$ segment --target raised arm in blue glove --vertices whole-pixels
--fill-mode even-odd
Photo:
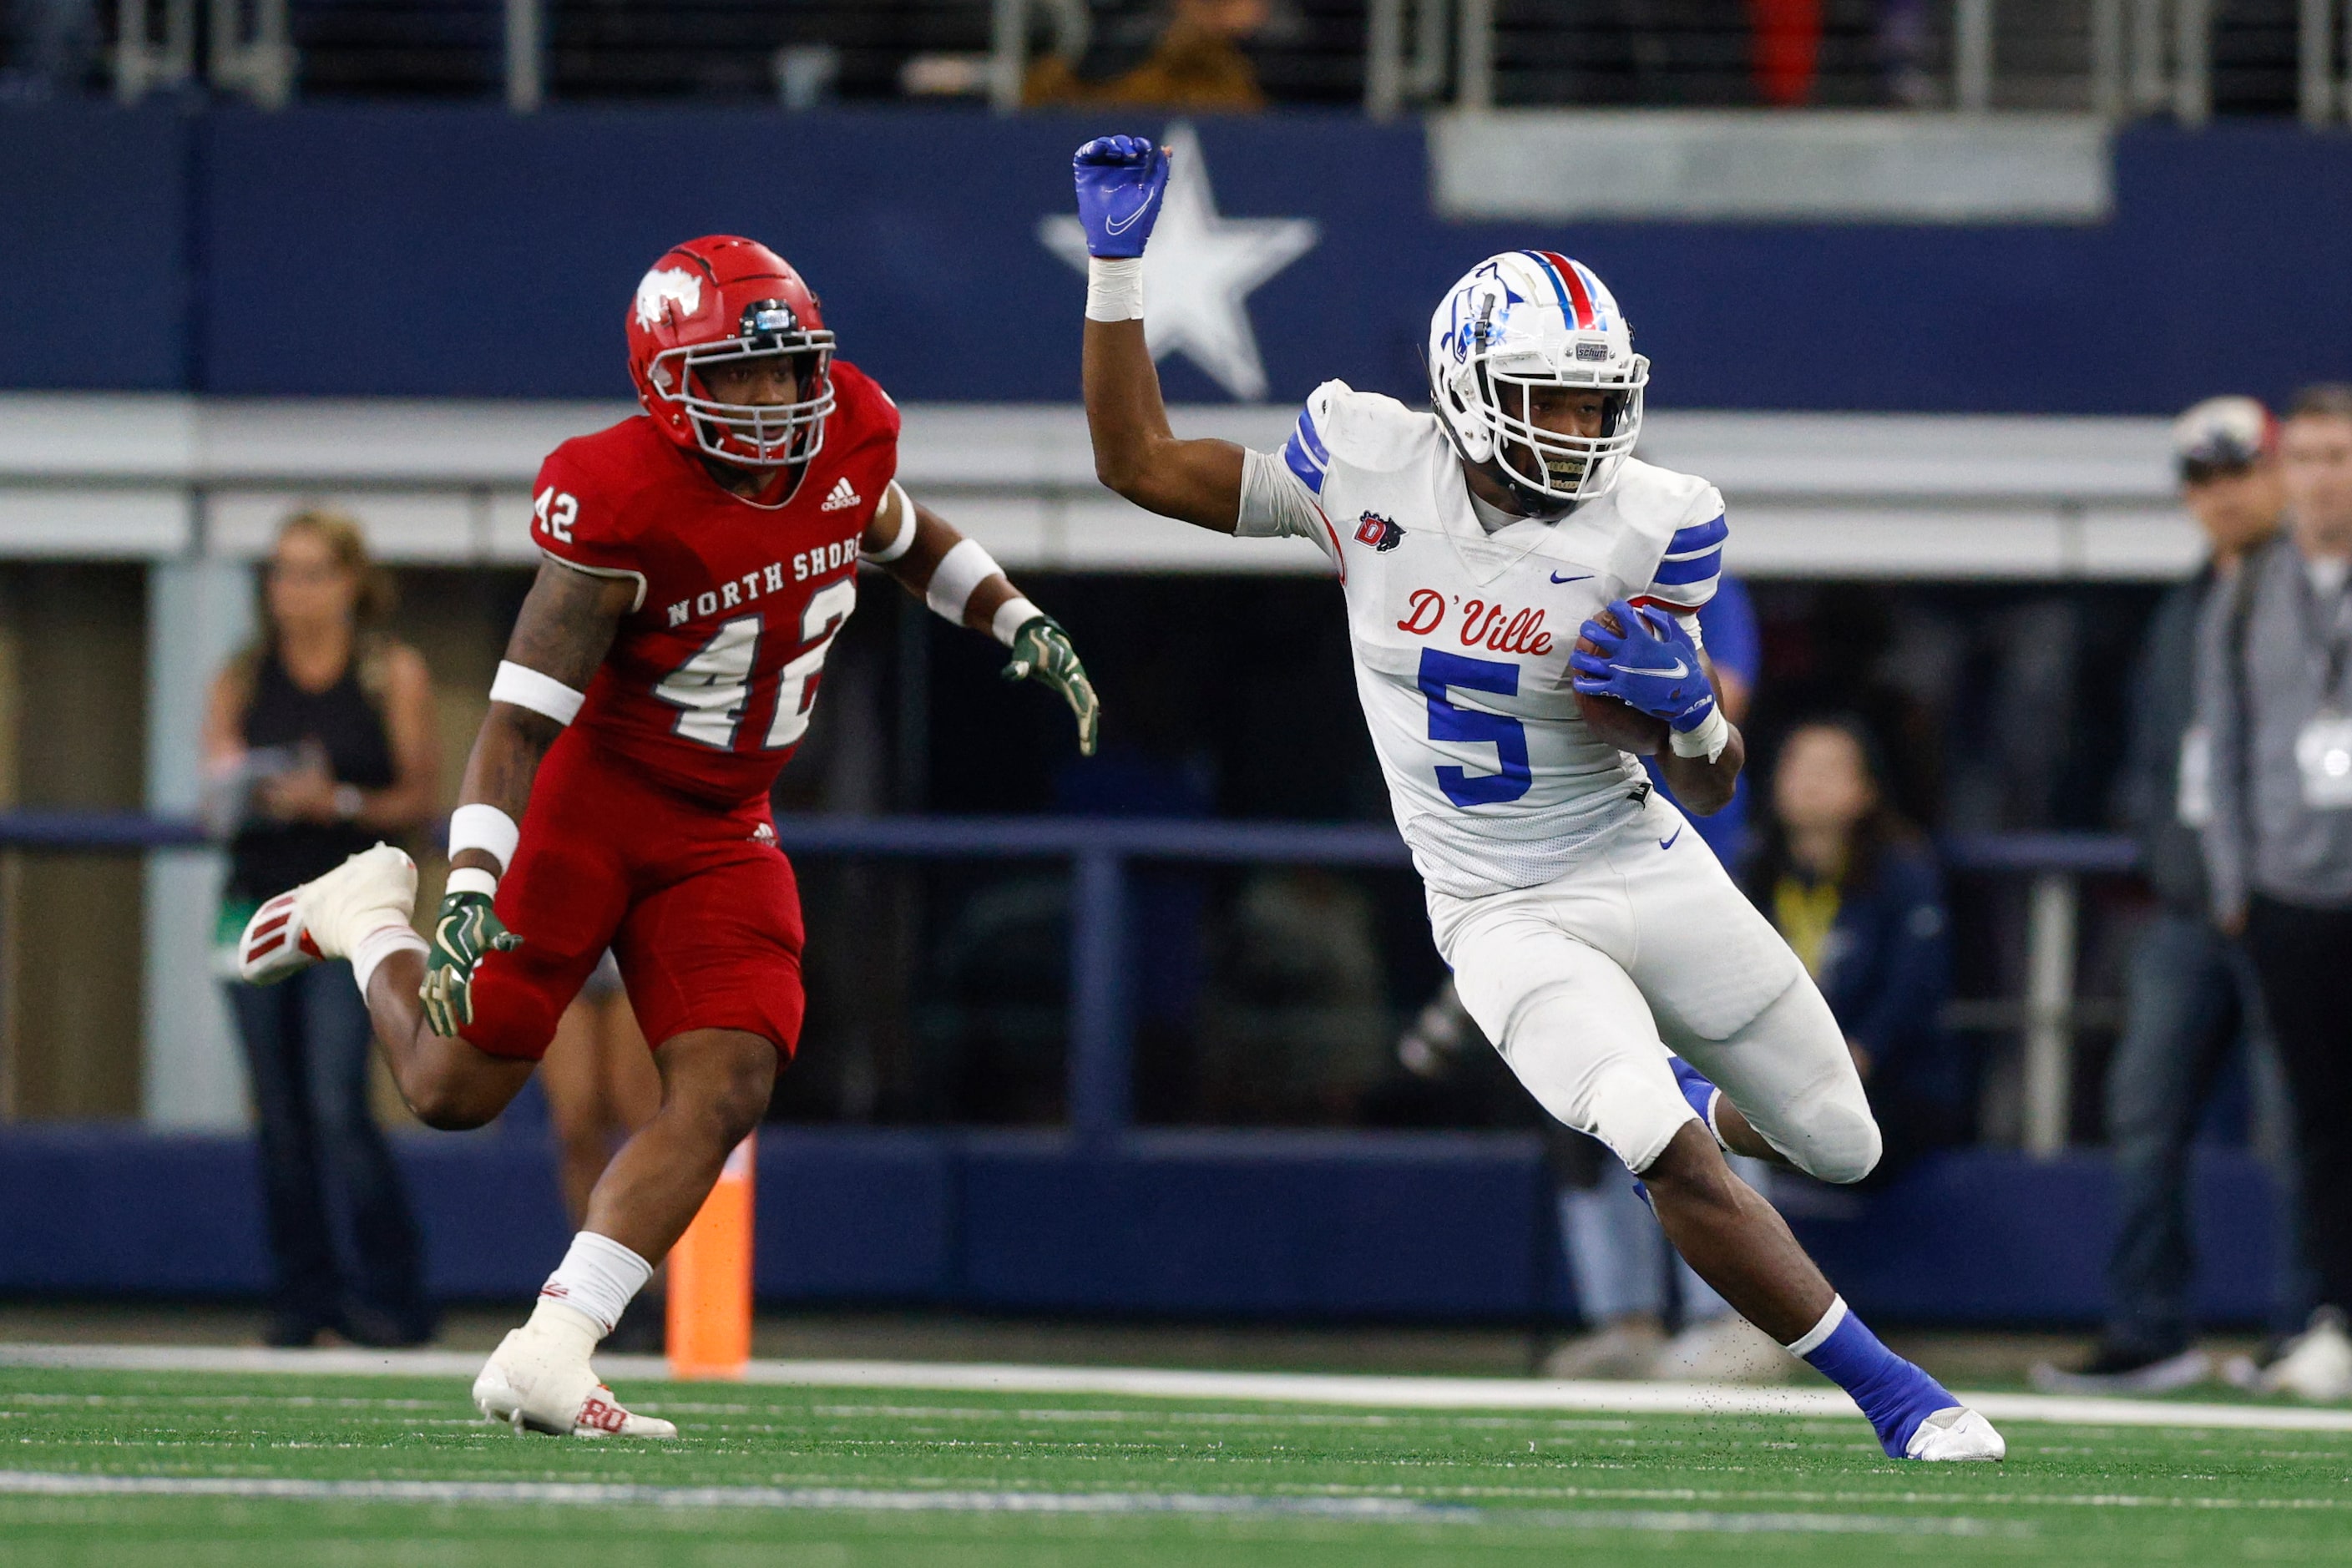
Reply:
[[[1584,621],[1580,633],[1601,650],[1598,654],[1579,651],[1571,654],[1572,688],[1581,694],[1613,697],[1643,712],[1666,721],[1672,730],[1687,734],[1702,727],[1715,710],[1717,700],[1696,644],[1673,615],[1645,606],[1638,609],[1620,599],[1607,606],[1623,631],[1612,631],[1598,618]]]
[[[1147,137],[1117,135],[1091,140],[1077,150],[1073,162],[1079,215],[1090,255],[1106,260],[1140,258],[1158,216],[1169,174],[1169,154]]]

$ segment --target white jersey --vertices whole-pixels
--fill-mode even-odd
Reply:
[[[1517,521],[1490,534],[1476,518],[1460,462],[1434,415],[1331,381],[1312,394],[1281,458],[1249,455],[1238,532],[1308,536],[1332,559],[1346,596],[1359,693],[1401,831],[1428,887],[1458,899],[1539,885],[1565,874],[1584,847],[1635,815],[1649,788],[1637,762],[1597,738],[1578,714],[1567,664],[1582,621],[1616,598],[1694,612],[1714,595],[1727,530],[1720,494],[1706,481],[1627,458],[1614,489],[1556,521]]]

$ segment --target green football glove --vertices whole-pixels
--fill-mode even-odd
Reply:
[[[1100,702],[1066,631],[1051,617],[1041,613],[1017,628],[1012,646],[1012,658],[1001,673],[1009,682],[1034,679],[1060,694],[1069,704],[1077,721],[1079,751],[1089,757],[1096,752],[1100,712]]]
[[[470,989],[475,968],[486,952],[519,949],[524,939],[504,929],[493,910],[491,895],[478,891],[458,891],[445,895],[436,919],[420,997],[428,1026],[436,1035],[453,1038],[474,1019]]]

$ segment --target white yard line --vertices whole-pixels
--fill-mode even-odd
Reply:
[[[1412,1376],[1346,1375],[846,1360],[752,1361],[742,1382],[781,1386],[929,1390],[1263,1402],[1393,1409],[1545,1411],[1620,1414],[1849,1417],[1856,1414],[1850,1399],[1834,1389]],[[124,1372],[404,1375],[470,1379],[482,1363],[479,1354],[437,1351],[273,1350],[264,1348],[0,1343],[0,1366]],[[2352,1433],[2352,1409],[1982,1393],[1960,1395],[1994,1420],[2096,1426]],[[597,1363],[605,1376],[623,1384],[667,1381],[667,1364],[656,1357],[605,1356]]]
[[[1616,1510],[1499,1509],[1385,1498],[1308,1498],[1231,1494],[794,1488],[762,1486],[665,1487],[592,1482],[333,1480],[263,1478],[123,1477],[74,1473],[0,1471],[0,1496],[194,1498],[326,1503],[691,1509],[728,1508],[782,1511],[927,1512],[1291,1519],[1332,1522],[1481,1525],[1559,1530],[1726,1533],[1871,1534],[1943,1537],[2031,1534],[2024,1526],[1961,1517],[1666,1510]]]

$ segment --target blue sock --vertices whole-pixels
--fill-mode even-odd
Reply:
[[[1809,1349],[1798,1349],[1822,1333],[1820,1326],[1790,1348],[1848,1393],[1869,1419],[1889,1458],[1906,1458],[1907,1443],[1923,1420],[1935,1412],[1958,1405],[1959,1401],[1921,1368],[1891,1352],[1838,1297],[1822,1321],[1832,1327]]]
[[[1712,1112],[1714,1098],[1719,1091],[1714,1084],[1687,1062],[1677,1056],[1670,1056],[1670,1065],[1685,1099],[1696,1112],[1710,1132],[1720,1142]]]

